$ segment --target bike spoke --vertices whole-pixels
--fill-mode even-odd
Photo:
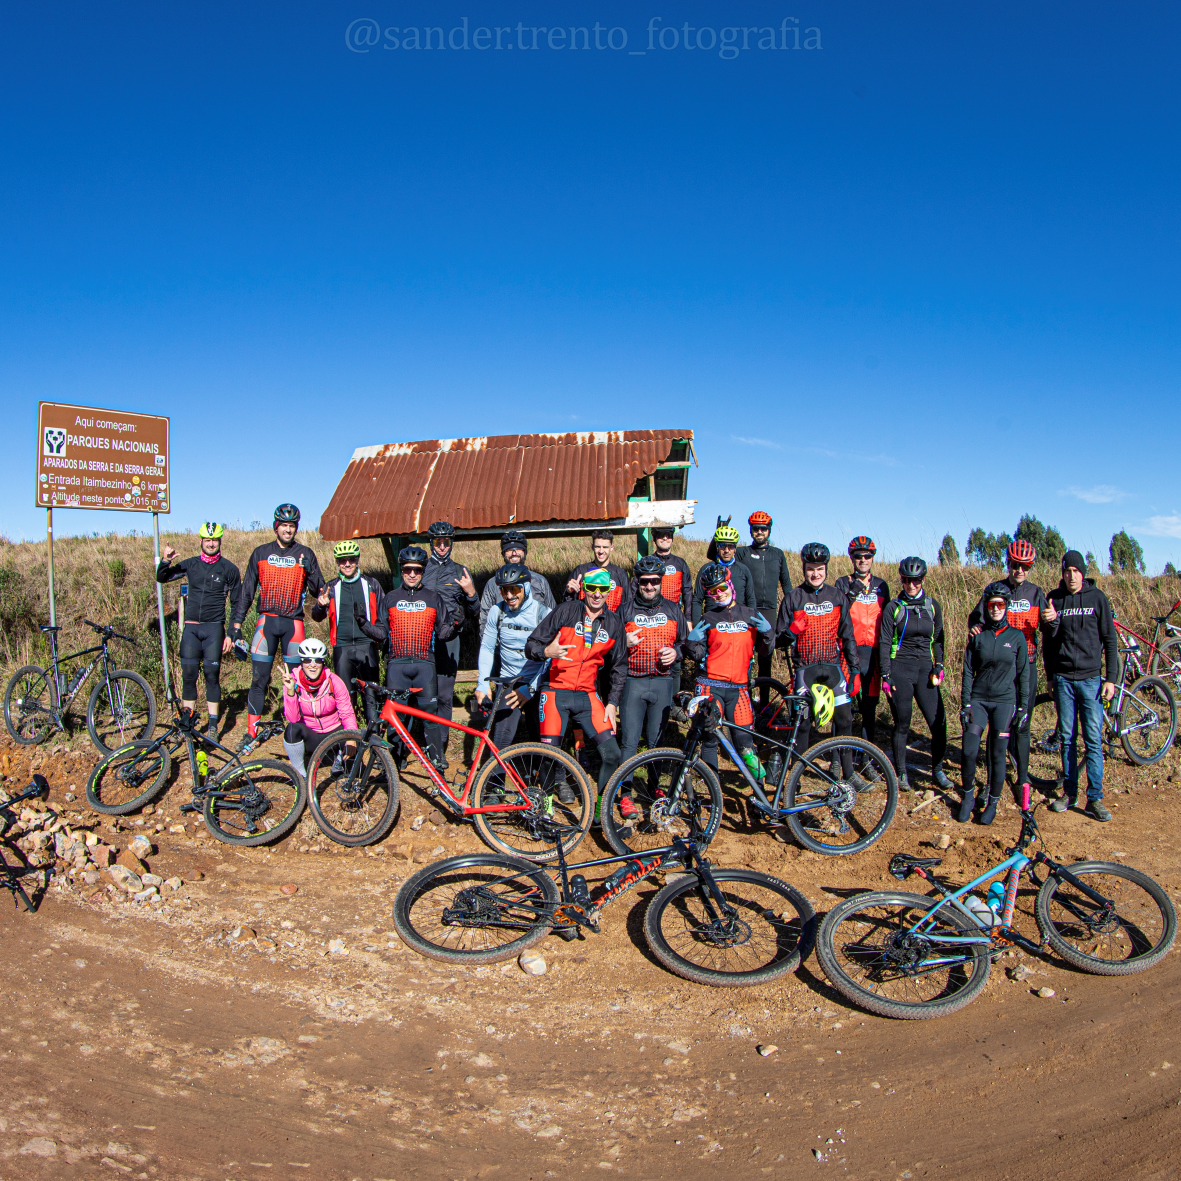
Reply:
[[[1108,900],[1109,905],[1098,903],[1069,882],[1060,881],[1049,902],[1049,916],[1057,934],[1084,956],[1109,963],[1117,963],[1146,955],[1156,947],[1165,934],[1165,919],[1157,902],[1147,890],[1133,880],[1110,874],[1089,872],[1082,877],[1088,887]]]
[[[691,800],[695,799],[699,829],[710,832],[714,823],[709,785],[701,775],[677,756],[650,758],[637,767],[630,784],[622,784],[614,802],[616,828],[630,828],[632,835],[626,839],[627,848],[636,852],[668,846],[676,836],[687,840],[691,833],[690,816],[692,809]]]
[[[472,867],[437,876],[427,882],[408,908],[409,923],[421,938],[440,949],[469,952],[492,951],[516,940],[540,923],[549,923],[549,915],[541,892],[526,876],[504,877],[498,868]]]

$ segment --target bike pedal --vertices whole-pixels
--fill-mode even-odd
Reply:
[[[563,927],[555,929],[555,933],[563,940],[568,942],[573,941],[579,938],[579,932],[577,927]]]

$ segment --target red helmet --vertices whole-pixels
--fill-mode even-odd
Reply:
[[[858,535],[851,540],[848,547],[848,551],[850,555],[860,552],[872,555],[876,554],[876,546],[872,539],[865,535]]]
[[[1011,542],[1007,550],[1008,559],[1013,563],[1027,566],[1031,566],[1036,559],[1037,553],[1035,547],[1025,539],[1018,539]]]
[[[753,526],[767,527],[770,528],[772,524],[772,519],[769,513],[761,510],[756,510],[748,517],[748,525]]]

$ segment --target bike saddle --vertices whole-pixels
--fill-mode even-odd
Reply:
[[[919,868],[929,868],[940,865],[942,861],[942,857],[920,858],[905,854],[896,854],[891,859],[889,865],[889,872],[899,880],[904,880],[912,870]]]
[[[46,633],[60,631],[62,626],[58,625],[40,625],[39,630]]]

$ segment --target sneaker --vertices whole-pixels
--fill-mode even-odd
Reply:
[[[942,765],[935,765],[932,769],[932,777],[936,785],[942,790],[947,791],[951,791],[953,787],[952,783],[943,770]]]
[[[631,796],[624,795],[620,798],[618,807],[620,815],[624,820],[629,821],[642,817],[642,809],[638,807],[634,800]]]
[[[1085,811],[1088,815],[1100,822],[1109,822],[1112,818],[1112,813],[1106,808],[1101,799],[1092,799],[1088,801]]]
[[[1064,793],[1049,804],[1049,810],[1056,813],[1061,813],[1065,812],[1076,804],[1076,797],[1068,795]]]
[[[338,749],[334,756],[331,771],[332,775],[339,776],[345,774],[345,766],[342,752]]]
[[[446,772],[449,768],[449,762],[445,753],[433,758],[432,762],[435,768],[441,772]]]
[[[570,783],[564,780],[558,787],[556,793],[560,802],[567,805],[571,805],[577,802],[577,796],[574,789]]]
[[[218,740],[218,719],[210,717],[208,721],[206,729],[206,736],[208,740],[216,743]]]
[[[853,772],[846,781],[851,786],[859,793],[863,793],[874,789],[875,784],[862,777],[859,772]]]
[[[909,792],[911,789],[907,775],[905,772],[898,776],[897,775],[898,789],[901,792]]]

